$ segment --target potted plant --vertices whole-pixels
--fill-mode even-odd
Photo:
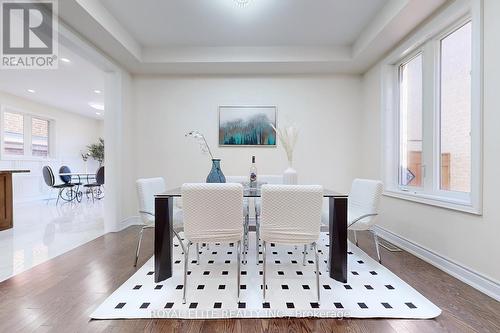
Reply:
[[[88,154],[95,160],[99,161],[99,167],[103,165],[102,164],[104,160],[104,140],[103,138],[99,138],[98,142],[87,146],[88,150]]]
[[[83,153],[84,152],[80,152],[82,159],[84,162],[85,169],[85,173],[89,172],[88,171],[88,168],[87,161],[90,156],[91,155],[87,152]]]
[[[200,148],[203,153],[208,153],[211,159],[212,163],[212,168],[210,172],[207,177],[206,182],[209,183],[225,183],[226,181],[225,177],[221,169],[220,164],[220,159],[214,158],[207,142],[204,135],[198,131],[192,131],[185,134],[186,137],[191,137],[199,144]]]

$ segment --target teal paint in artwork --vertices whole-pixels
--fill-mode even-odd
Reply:
[[[220,125],[219,132],[219,143],[225,145],[276,145],[276,134],[274,130],[270,125],[271,121],[264,113],[258,113],[247,119],[239,119],[225,122]]]

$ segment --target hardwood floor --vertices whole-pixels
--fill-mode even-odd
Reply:
[[[500,332],[500,303],[408,253],[391,253],[382,249],[383,264],[440,307],[444,312],[434,320],[368,319],[284,319],[198,320],[89,320],[89,314],[110,294],[134,273],[133,258],[138,232],[138,227],[131,227],[121,232],[102,236],[84,245],[0,283],[0,332],[136,332],[140,331],[191,332],[323,332],[470,332]],[[152,233],[150,229],[145,233],[139,267],[153,254]],[[362,233],[358,236],[361,249],[375,258],[373,244],[368,235]]]

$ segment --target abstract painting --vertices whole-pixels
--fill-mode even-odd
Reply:
[[[271,124],[276,127],[276,106],[221,106],[219,109],[219,146],[276,146],[276,134]]]

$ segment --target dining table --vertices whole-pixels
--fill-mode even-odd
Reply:
[[[82,181],[82,177],[84,181],[85,179],[87,184],[88,184],[92,181],[90,180],[95,180],[96,176],[96,173],[82,172],[63,172],[58,174],[60,175],[58,176],[67,176],[71,177],[72,181],[75,177],[77,180],[77,184],[83,184]],[[76,195],[71,200],[71,201],[76,198],[77,202],[81,202],[83,196],[83,192],[79,190],[79,186],[78,186],[76,191]],[[87,198],[89,197],[89,193],[87,189],[86,195],[87,193]]]
[[[166,192],[155,195],[155,227],[154,250],[154,279],[156,283],[163,281],[172,277],[173,259],[173,218],[174,198],[182,196],[181,187],[177,187],[166,191]],[[323,197],[328,198],[329,208],[329,277],[343,283],[347,283],[347,209],[348,195],[327,189],[323,189]],[[259,187],[245,187],[243,191],[244,198],[258,198],[262,195]]]
[[[64,173],[59,173],[60,176],[69,176],[72,178],[74,177],[78,179],[78,183],[81,183],[82,179],[86,179],[87,183],[89,183],[91,179],[95,179],[96,174],[95,172],[91,173],[87,172],[72,172],[66,173],[62,172]]]

